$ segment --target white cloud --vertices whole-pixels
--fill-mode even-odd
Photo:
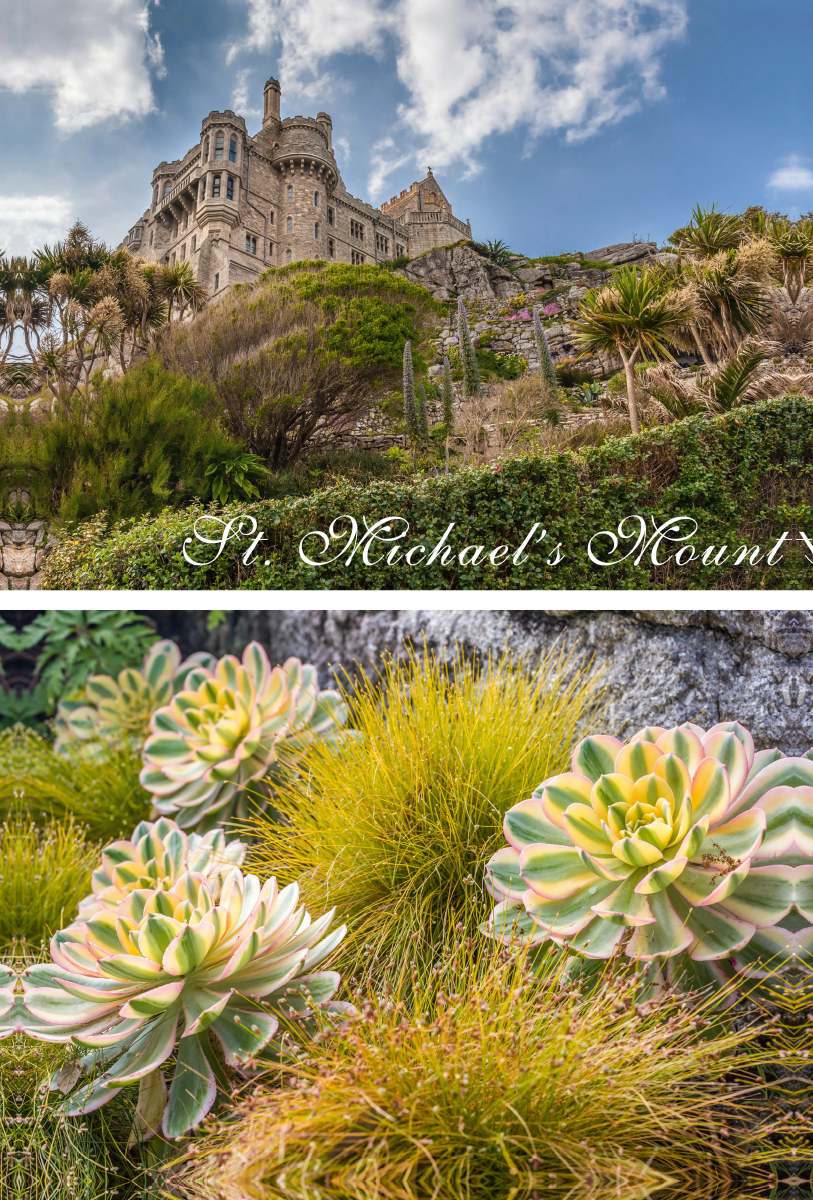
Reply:
[[[249,80],[253,72],[249,67],[238,71],[232,95],[231,103],[234,111],[245,117],[259,118],[263,116],[263,108],[249,108]]]
[[[4,255],[28,255],[45,243],[52,244],[63,237],[73,215],[74,205],[68,198],[56,195],[0,196],[0,247]]]
[[[341,156],[345,162],[349,161],[351,157],[351,149],[349,141],[346,137],[339,137],[334,140],[334,153],[337,147],[341,152]]]
[[[151,74],[163,72],[163,53],[158,36],[149,32],[149,0],[24,0],[0,0],[0,26],[3,30],[3,52],[0,58],[0,86],[20,95],[33,90],[51,93],[56,128],[68,134],[110,118],[141,117],[154,108]]]
[[[381,58],[386,52],[395,53],[397,73],[409,97],[400,107],[398,149],[379,143],[373,153],[371,191],[379,194],[388,174],[407,157],[420,168],[430,163],[439,170],[459,161],[470,175],[479,170],[478,153],[486,139],[525,127],[532,139],[556,131],[573,141],[589,137],[638,109],[642,101],[658,99],[665,93],[659,82],[659,55],[667,43],[681,36],[687,25],[687,0],[333,0],[329,7],[321,0],[248,0],[248,36],[229,53],[232,60],[243,47],[261,51],[279,45],[281,82],[285,92],[317,100],[334,81],[328,66],[334,54],[361,53]]]
[[[775,189],[789,191],[801,191],[813,188],[813,170],[803,165],[803,161],[799,155],[791,155],[784,166],[773,172],[768,181],[768,186]]]

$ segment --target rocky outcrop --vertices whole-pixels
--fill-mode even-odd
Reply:
[[[629,732],[646,724],[669,725],[690,719],[707,726],[722,720],[738,719],[751,729],[760,748],[777,746],[788,754],[804,753],[813,743],[813,611],[492,611],[275,611],[234,613],[213,633],[206,630],[206,613],[150,613],[162,635],[180,639],[185,653],[204,648],[220,653],[241,651],[246,642],[256,636],[276,662],[293,654],[317,663],[324,677],[355,671],[357,662],[374,674],[384,653],[402,654],[408,641],[422,654],[424,645],[445,657],[453,654],[456,643],[483,656],[508,649],[534,659],[556,645],[571,656],[571,665],[592,663],[605,671],[608,704],[604,727],[609,730]]]
[[[521,293],[524,288],[511,272],[499,266],[467,245],[436,248],[413,260],[404,268],[396,273],[429,290],[437,300],[462,297],[465,301],[480,298],[507,297]]]
[[[633,242],[631,243],[621,243],[603,247],[585,253],[584,258],[591,261],[607,263],[616,266],[636,262],[659,252],[657,242]]]

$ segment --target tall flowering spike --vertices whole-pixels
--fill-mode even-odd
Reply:
[[[539,359],[542,384],[543,397],[546,402],[551,403],[556,399],[558,384],[552,359],[543,324],[541,319],[539,307],[535,306],[533,312],[533,329]]]
[[[241,661],[229,654],[209,668],[199,667],[188,675],[185,688],[151,717],[151,733],[144,745],[140,783],[151,794],[157,812],[173,816],[184,830],[204,822],[210,824],[216,812],[225,820],[237,812],[245,816],[245,787],[271,773],[283,741],[292,753],[300,752],[314,737],[333,737],[346,719],[346,708],[336,690],[319,691],[317,669],[294,658],[272,669],[264,649],[254,641],[246,647]]]
[[[739,967],[759,969],[760,960],[813,962],[811,931],[780,925],[795,907],[796,919],[811,920],[805,889],[813,843],[809,813],[813,784],[813,760],[782,758],[777,751],[755,753],[753,739],[743,726],[731,721],[706,730],[691,723],[671,729],[647,726],[625,744],[609,735],[584,739],[574,752],[572,770],[543,781],[530,798],[514,806],[505,816],[504,831],[509,845],[496,853],[487,866],[488,885],[498,902],[486,930],[494,936],[510,937],[515,924],[519,935],[533,941],[551,940],[587,958],[604,959],[622,950],[632,959],[679,962],[697,984],[715,982]],[[798,862],[787,857],[796,849]]]
[[[450,362],[448,356],[444,356],[441,380],[441,399],[443,424],[449,429],[453,423],[454,392]]]
[[[414,379],[414,373],[411,349],[411,343],[407,341],[404,348],[403,363],[403,377],[404,411],[407,433],[410,438],[418,438],[419,428]]]
[[[465,393],[469,396],[477,394],[480,390],[481,383],[478,365],[468,326],[467,315],[462,299],[458,299],[458,342],[464,378]]]
[[[416,403],[416,412],[418,435],[424,443],[428,441],[429,435],[429,426],[428,403],[425,388],[423,383],[419,382],[415,389]]]
[[[173,695],[182,689],[189,673],[199,667],[212,667],[216,661],[213,655],[201,652],[192,655],[183,662],[177,645],[169,640],[160,640],[152,646],[145,657],[141,669],[129,668],[122,670],[115,679],[104,675],[91,676],[86,683],[83,699],[70,699],[59,702],[56,719],[57,751],[80,753],[86,758],[104,754],[106,747],[140,747],[148,735],[150,719],[156,710],[170,701]]]
[[[106,908],[56,934],[51,943],[52,963],[39,963],[23,973],[24,996],[13,1025],[37,1039],[58,1043],[72,1042],[87,1051],[79,1064],[93,1074],[60,1103],[60,1113],[73,1117],[97,1109],[127,1084],[139,1083],[138,1124],[147,1137],[160,1126],[166,1138],[178,1138],[199,1124],[214,1102],[217,1087],[212,1065],[221,1054],[231,1066],[245,1065],[263,1050],[277,1031],[279,1015],[303,1017],[330,1000],[340,982],[336,973],[312,971],[342,941],[344,926],[328,934],[332,912],[314,922],[299,903],[295,883],[278,892],[274,878],[264,883],[233,866],[222,880],[216,897],[211,876],[187,869],[171,887],[135,888],[113,909]],[[167,1093],[162,1066],[174,1054],[177,1065]],[[4,979],[0,979],[0,1017],[4,1010]]]

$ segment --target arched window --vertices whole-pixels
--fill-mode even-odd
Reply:
[[[292,253],[289,249],[286,253],[286,262],[289,263],[292,261]]]
[[[286,226],[286,232],[291,235],[292,232],[292,218],[288,216]]]
[[[292,203],[293,199],[293,189],[292,185],[288,185],[287,192],[287,199],[288,203]]]
[[[236,154],[237,144],[235,138],[230,138],[229,147],[229,161],[233,163],[236,162]]]
[[[163,192],[164,197],[166,197],[172,189],[172,186],[171,182],[165,182]]]
[[[319,237],[319,223],[315,221],[314,226],[314,237],[317,241]]]
[[[204,161],[208,160],[209,154],[209,140],[208,136],[204,139],[203,153],[203,157]]]
[[[215,159],[223,159],[224,143],[224,135],[221,133],[217,133],[215,140]]]
[[[319,202],[319,195],[318,191],[314,191],[314,206],[318,208]]]
[[[234,199],[234,181],[233,177],[229,175],[227,178],[227,190],[226,192],[227,198],[231,200]]]

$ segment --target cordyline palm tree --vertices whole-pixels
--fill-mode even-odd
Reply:
[[[794,307],[805,282],[807,261],[813,253],[813,221],[805,218],[795,222],[784,219],[772,221],[767,231],[767,239],[779,256],[782,266],[783,284],[787,291],[791,303]]]
[[[710,258],[722,251],[736,248],[741,242],[744,232],[744,224],[741,216],[719,212],[714,203],[707,209],[698,204],[693,210],[691,222],[687,225],[675,231],[668,240],[677,250],[701,258]]]
[[[641,358],[672,360],[670,346],[685,340],[683,332],[694,316],[693,304],[684,289],[677,291],[670,289],[668,276],[656,269],[641,269],[639,273],[632,265],[614,273],[610,286],[588,293],[581,302],[575,327],[577,339],[586,353],[618,353],[624,364],[631,429],[634,434],[640,430],[636,396],[635,364]]]
[[[197,312],[204,305],[206,298],[205,288],[197,282],[191,264],[187,261],[183,261],[170,266],[164,267],[161,280],[162,293],[168,302],[168,320],[172,319],[173,305],[178,307],[178,320],[182,320],[187,307]]]
[[[736,354],[746,339],[762,332],[770,316],[770,305],[766,290],[763,266],[753,244],[742,249],[723,251],[706,262],[688,264],[682,276],[687,289],[687,298],[692,301],[697,315],[691,333],[707,367],[712,367],[709,346],[718,357],[728,358]]]

